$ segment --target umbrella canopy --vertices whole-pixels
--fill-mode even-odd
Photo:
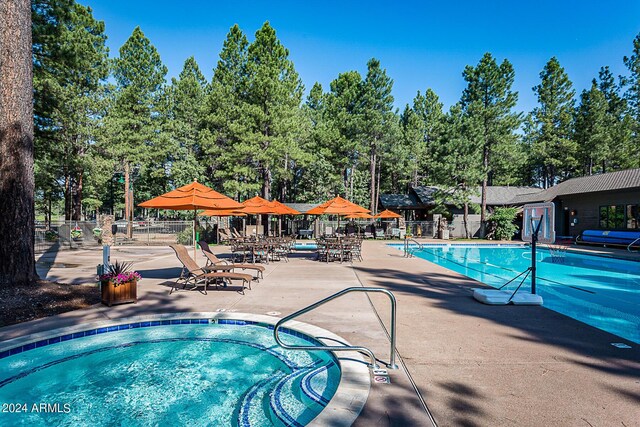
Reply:
[[[194,214],[193,240],[194,244],[194,259],[197,258],[195,225],[197,217],[197,209],[206,209],[229,210],[240,209],[244,206],[234,200],[194,180],[194,182],[139,204],[138,207],[177,210],[193,210]]]
[[[402,216],[400,215],[387,209],[388,210],[385,210],[376,215],[375,214],[375,218],[399,218]]]
[[[314,215],[331,214],[344,215],[360,213],[368,213],[370,210],[349,201],[337,195],[335,198],[321,204],[306,212],[308,214]]]
[[[242,212],[249,214],[276,214],[277,210],[273,203],[259,196],[252,197],[254,198],[246,200],[242,203]]]
[[[345,218],[350,219],[368,219],[373,218],[375,217],[367,213],[354,213],[356,214],[351,214],[346,216]]]
[[[194,180],[194,182],[139,204],[138,207],[177,210],[219,209],[228,210],[240,209],[244,206],[234,200],[203,185]]]
[[[274,200],[270,202],[274,207],[277,212],[276,214],[279,215],[297,215],[301,214],[300,212],[276,200]]]
[[[228,216],[247,216],[247,214],[241,211],[237,210],[223,210],[213,209],[209,209],[200,213],[199,216],[217,216],[221,217]]]

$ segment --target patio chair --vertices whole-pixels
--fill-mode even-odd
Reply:
[[[254,280],[258,280],[263,277],[263,272],[265,271],[265,267],[260,265],[252,264],[233,263],[226,260],[219,259],[211,250],[207,242],[200,240],[198,243],[203,253],[207,259],[207,266],[213,266],[217,270],[223,270],[232,271],[237,268],[244,270],[254,270],[255,272]]]
[[[232,238],[232,237],[228,229],[224,228],[219,228],[218,230],[219,238],[219,242],[224,243],[229,243]]]
[[[169,245],[175,252],[177,257],[183,266],[180,276],[176,281],[170,292],[170,295],[182,282],[184,290],[189,283],[196,289],[201,282],[204,286],[204,293],[206,296],[209,283],[213,281],[218,286],[221,281],[225,283],[234,280],[242,280],[242,286],[241,293],[244,294],[245,284],[248,284],[248,288],[251,289],[251,282],[253,278],[250,274],[227,272],[211,272],[198,266],[196,262],[190,256],[186,248],[182,245],[177,244],[173,244]]]

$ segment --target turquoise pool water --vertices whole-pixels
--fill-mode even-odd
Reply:
[[[313,241],[309,241],[311,242],[296,242],[293,247],[293,249],[300,251],[313,251],[317,250],[317,244]]]
[[[537,255],[537,293],[543,297],[545,307],[640,344],[640,263],[632,261],[568,252],[562,257],[554,257],[546,248],[539,248]],[[529,247],[513,246],[425,245],[423,250],[415,250],[414,255],[452,270],[496,288],[500,286],[531,265],[531,251]],[[523,284],[523,289],[530,290],[530,279]],[[518,281],[504,289],[515,289]],[[394,245],[401,250],[403,246]]]
[[[271,328],[241,321],[226,320],[223,324],[212,324],[199,319],[185,322],[190,324],[163,324],[159,322],[141,322],[127,328],[103,328],[86,332],[82,338],[77,334],[42,341],[31,348],[23,346],[18,354],[0,353],[0,425],[127,426],[273,426],[306,425],[325,407],[335,392],[341,376],[337,362],[330,353],[283,350],[274,342]],[[285,329],[284,340],[292,344],[309,344],[309,339],[294,331]]]

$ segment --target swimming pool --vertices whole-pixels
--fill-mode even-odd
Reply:
[[[317,245],[315,242],[311,241],[312,242],[297,242],[293,245],[293,249],[297,251],[313,251],[317,250]]]
[[[250,320],[219,317],[217,318],[185,318],[128,322],[49,337],[0,351],[0,425],[97,425],[157,425],[302,426],[308,424],[329,405],[341,381],[341,364],[332,353],[293,351],[283,349],[274,342],[272,325]],[[282,336],[290,344],[319,345],[317,340],[297,330],[284,328]]]
[[[544,306],[548,308],[598,328],[640,344],[640,262],[569,252],[563,257],[555,257],[545,247],[539,247],[537,255],[537,293],[544,298]],[[526,269],[531,263],[531,248],[518,245],[505,246],[489,245],[456,245],[424,245],[422,251],[416,247],[414,255],[452,270],[496,288]],[[530,279],[523,284],[523,289],[530,290]],[[506,288],[514,290],[518,281]],[[393,246],[402,249],[402,244]]]

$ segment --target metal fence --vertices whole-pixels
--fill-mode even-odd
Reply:
[[[437,237],[437,222],[433,221],[406,221],[406,234],[416,237],[434,238]]]
[[[101,237],[101,230],[95,221],[61,221],[59,222],[52,222],[49,228],[40,224],[36,226],[35,237],[35,253],[41,253],[53,250],[59,250],[98,247],[102,246]],[[174,243],[193,245],[193,221],[132,221],[132,236],[127,236],[127,221],[116,221],[117,229],[114,245],[166,245]],[[206,222],[201,222],[197,230],[199,235],[203,236],[211,231],[213,224]]]

